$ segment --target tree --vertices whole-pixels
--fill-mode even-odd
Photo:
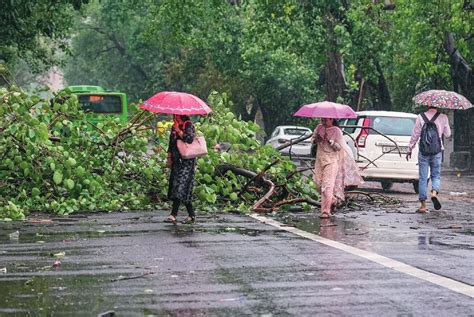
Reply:
[[[456,46],[468,63],[472,58],[472,44],[469,36],[472,19],[463,9],[461,1],[438,1],[414,2],[406,0],[390,1],[357,0],[321,1],[308,0],[262,1],[191,1],[177,0],[150,1],[122,0],[118,1],[105,0],[93,4],[77,35],[73,40],[75,57],[69,64],[66,78],[75,83],[89,81],[125,91],[135,99],[144,98],[160,90],[185,90],[205,97],[213,90],[226,91],[234,102],[234,112],[247,120],[253,120],[257,111],[261,111],[267,133],[277,124],[296,122],[291,114],[303,103],[326,99],[346,102],[358,109],[411,110],[411,97],[419,91],[432,87],[450,89],[453,83],[449,58],[443,46],[445,32],[449,30],[456,39]]]
[[[89,79],[110,88],[125,90],[137,100],[160,90],[185,90],[205,97],[213,90],[227,91],[234,100],[235,111],[245,119],[253,119],[258,109],[262,111],[267,132],[278,124],[288,120],[288,114],[294,111],[297,106],[315,96],[316,69],[312,55],[306,53],[314,47],[313,42],[301,21],[301,13],[293,8],[290,1],[267,6],[255,0],[239,6],[220,1],[205,2],[171,1],[137,3],[133,1],[103,1],[92,8],[82,30],[74,39],[74,57],[67,68],[66,79],[72,84]]]
[[[70,29],[73,25],[73,17],[83,4],[88,2],[88,0],[63,0],[59,1],[43,0],[34,1],[22,0],[16,0],[12,1],[2,1],[2,6],[0,12],[0,63],[3,63],[11,67],[15,62],[19,58],[26,60],[37,71],[48,68],[58,62],[58,53],[66,50],[68,45],[67,41]]]

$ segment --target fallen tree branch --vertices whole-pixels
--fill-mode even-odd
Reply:
[[[259,178],[263,178],[263,176],[267,170],[271,168],[274,165],[280,162],[279,158],[265,167],[261,172],[257,174],[248,181],[247,182],[243,187],[241,191],[239,192],[238,196],[240,196],[247,191],[248,186],[254,181]]]
[[[254,172],[228,164],[222,164],[216,167],[216,172],[218,172],[222,177],[228,171],[230,171],[237,175],[243,176],[249,178],[253,178],[257,176],[258,174]]]
[[[290,191],[283,185],[276,186],[271,180],[264,177],[263,175],[264,171],[268,169],[279,161],[275,161],[270,164],[261,172],[257,173],[241,168],[228,164],[223,164],[216,167],[216,172],[223,176],[228,170],[237,175],[252,179],[248,183],[247,181],[245,191],[249,192],[250,185],[253,181],[258,180],[268,188],[268,189],[264,196],[259,199],[251,208],[252,211],[257,212],[269,212],[278,210],[280,205],[303,202],[316,206],[320,206],[320,203],[308,197],[300,197],[293,199],[282,200],[277,203],[271,203],[269,207],[264,207],[265,203],[271,200],[271,197],[277,192],[276,189],[281,187],[285,188],[286,192],[280,199],[286,197],[290,193],[298,197],[298,193]],[[240,193],[244,193],[243,189]]]
[[[303,168],[297,169],[295,171],[289,174],[286,178],[288,180],[290,180],[295,174],[304,172],[308,170],[312,170],[312,167],[307,167]]]
[[[275,190],[275,186],[273,182],[263,177],[262,178],[263,182],[267,184],[269,187],[269,188],[266,194],[261,198],[253,205],[251,210],[254,211],[255,211],[262,207],[263,203],[269,199],[273,194]]]
[[[320,207],[320,203],[310,198],[303,197],[300,197],[292,199],[284,200],[283,200],[274,204],[275,207],[279,207],[286,204],[291,204],[301,202],[305,202],[312,205]]]

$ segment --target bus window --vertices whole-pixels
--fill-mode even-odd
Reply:
[[[82,105],[83,111],[87,112],[107,114],[108,113],[112,114],[117,112],[117,114],[122,113],[122,104],[120,96],[98,95],[79,95],[79,103]]]

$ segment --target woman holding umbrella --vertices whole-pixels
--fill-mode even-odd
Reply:
[[[170,215],[163,221],[175,224],[177,223],[177,217],[179,206],[183,203],[186,207],[189,216],[181,223],[190,224],[195,223],[196,217],[192,202],[192,196],[196,162],[196,158],[188,159],[184,159],[179,152],[177,144],[179,139],[188,144],[192,143],[195,137],[195,130],[194,125],[191,121],[189,115],[200,114],[209,114],[211,110],[204,101],[194,95],[182,92],[165,91],[157,94],[145,101],[140,107],[152,112],[173,114],[173,124],[171,128],[168,150],[167,167],[171,168],[168,191],[168,197],[172,202],[172,209]]]
[[[336,118],[352,118],[356,117],[355,112],[348,106],[325,101],[318,103],[303,106],[299,111],[295,113],[295,116],[315,117],[321,117],[321,123],[315,129],[313,135],[313,140],[317,145],[317,151],[313,178],[321,195],[321,218],[329,218],[338,201],[344,201],[344,187],[354,185],[360,185],[363,181],[359,173],[351,152],[344,140],[342,132],[338,125]]]
[[[190,120],[189,116],[185,115],[173,115],[174,124],[171,128],[168,151],[167,167],[171,168],[168,191],[168,198],[173,202],[171,213],[164,221],[171,223],[177,223],[177,218],[178,210],[181,203],[185,205],[189,216],[182,222],[190,224],[195,222],[195,213],[192,204],[192,196],[196,161],[196,159],[183,159],[180,154],[177,145],[177,141],[180,140],[189,144],[193,142],[195,135],[195,129],[193,124]]]
[[[317,146],[316,158],[313,178],[321,195],[321,218],[329,218],[337,203],[345,200],[344,191],[345,186],[358,185],[362,184],[362,179],[359,174],[357,167],[351,153],[344,140],[341,129],[338,126],[337,120],[332,118],[321,118],[321,123],[316,128],[313,135],[313,139]]]

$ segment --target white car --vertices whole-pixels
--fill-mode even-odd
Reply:
[[[386,191],[390,190],[394,182],[409,182],[413,184],[415,192],[418,192],[418,182],[419,178],[417,161],[418,153],[418,145],[413,150],[411,160],[407,161],[406,156],[411,135],[416,121],[417,115],[409,113],[386,111],[362,111],[357,113],[357,119],[343,119],[339,121],[340,126],[348,125],[367,126],[373,129],[342,127],[346,135],[344,136],[348,145],[352,150],[357,164],[361,170],[361,174],[364,180],[380,182],[383,190]],[[391,140],[397,143],[401,153],[400,155],[395,145]],[[385,134],[390,140],[377,132]]]
[[[312,130],[306,127],[296,126],[291,126],[277,126],[266,143],[266,144],[270,144],[273,148],[277,148],[289,142],[293,139],[301,137],[305,135],[310,135],[313,133]],[[312,143],[311,138],[306,140],[290,146],[280,150],[281,154],[290,155],[290,150],[292,156],[310,156]]]

